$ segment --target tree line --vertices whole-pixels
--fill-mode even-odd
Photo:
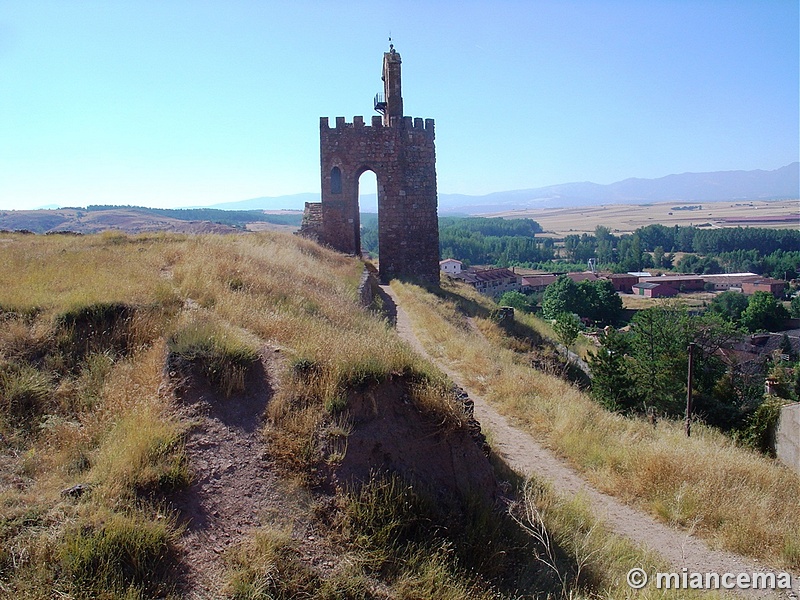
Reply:
[[[554,241],[549,238],[534,238],[543,231],[539,223],[531,219],[515,219],[468,217],[441,217],[439,221],[440,255],[442,259],[453,258],[460,260],[467,266],[477,264],[487,265],[508,266],[530,262],[544,262],[555,258]],[[361,216],[361,250],[373,254],[378,254],[378,234],[377,215],[364,212]]]
[[[606,226],[597,226],[593,234],[571,234],[564,237],[562,248],[557,248],[552,238],[535,237],[543,231],[539,223],[531,219],[513,219],[470,217],[441,217],[439,221],[441,257],[461,260],[467,266],[475,264],[502,266],[515,266],[556,270],[586,265],[591,257],[599,267],[614,272],[640,271],[647,269],[675,270],[684,273],[708,274],[730,272],[751,272],[780,279],[797,279],[800,266],[800,230],[787,229],[747,228],[702,229],[694,226],[667,226],[655,224],[640,228],[631,234],[614,235]],[[377,254],[378,246],[377,215],[363,214],[361,222],[362,249]],[[678,252],[684,255],[677,260]]]
[[[637,229],[633,234],[615,235],[606,227],[597,225],[594,234],[570,235],[564,238],[564,250],[567,259],[575,263],[583,263],[594,257],[598,263],[615,272],[639,271],[647,268],[674,269],[684,273],[706,274],[749,271],[782,279],[796,279],[800,265],[800,231],[763,228],[746,228],[702,229],[692,226],[668,226],[655,224]],[[677,252],[689,253],[676,264]]]

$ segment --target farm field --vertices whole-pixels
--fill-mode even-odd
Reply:
[[[608,227],[614,234],[631,233],[638,228],[653,224],[708,227],[715,228],[743,226],[787,229],[800,227],[800,200],[779,200],[775,201],[732,202],[671,202],[642,205],[613,205],[519,210],[486,214],[481,216],[515,218],[532,218],[541,224],[547,235],[560,237],[573,233],[593,233],[597,225]],[[702,208],[688,209],[693,206]]]

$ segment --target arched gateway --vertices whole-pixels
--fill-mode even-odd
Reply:
[[[372,117],[371,125],[365,125],[363,117],[355,116],[352,123],[346,123],[344,117],[337,117],[335,127],[330,127],[327,116],[320,119],[321,203],[308,203],[301,233],[314,236],[322,242],[341,252],[357,255],[361,253],[358,184],[359,178],[367,169],[375,173],[378,189],[379,269],[381,281],[386,282],[393,278],[411,278],[437,285],[439,278],[439,250],[434,132],[434,119],[404,117],[401,90],[401,61],[399,53],[390,45],[390,51],[384,53],[383,68],[384,93],[375,97],[375,109],[383,115]]]

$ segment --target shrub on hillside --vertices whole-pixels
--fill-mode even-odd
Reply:
[[[762,452],[771,456],[775,455],[773,436],[780,417],[781,408],[786,401],[773,396],[768,396],[752,415],[745,426],[737,437],[744,445]]]
[[[211,320],[199,319],[187,324],[177,330],[168,340],[169,361],[172,365],[182,360],[199,367],[210,383],[228,397],[244,390],[246,373],[258,359],[258,349],[255,340],[244,332]]]
[[[45,414],[52,396],[52,382],[48,376],[29,365],[12,363],[0,364],[0,420],[4,421],[7,425],[27,429],[35,427],[40,417]]]
[[[533,312],[535,308],[535,302],[532,302],[530,297],[516,291],[510,291],[503,294],[498,301],[498,306],[508,306],[527,313]]]
[[[59,562],[75,596],[79,598],[112,597],[164,597],[170,588],[170,571],[175,530],[168,520],[147,520],[142,517],[116,513],[110,515],[101,522],[82,523],[68,531],[61,542],[58,552]]]

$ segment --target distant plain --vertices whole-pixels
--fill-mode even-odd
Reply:
[[[710,228],[733,227],[764,227],[780,229],[800,228],[800,200],[761,201],[667,202],[647,204],[613,204],[593,206],[572,206],[487,212],[470,216],[514,218],[530,218],[540,223],[545,233],[538,236],[561,238],[570,234],[593,233],[599,224],[618,234],[631,233],[638,228],[653,224],[690,226]],[[111,229],[134,233],[165,231],[177,233],[230,233],[243,230],[224,223],[228,214],[248,231],[294,231],[298,226],[289,222],[275,223],[258,220],[248,221],[248,213],[222,210],[212,211],[213,215],[202,216],[188,212],[184,218],[180,216],[181,211],[172,211],[168,214],[155,214],[147,209],[138,209],[134,207],[109,207],[108,209],[87,211],[77,208],[46,210],[0,211],[0,229],[9,231],[25,229],[38,233],[69,231],[81,233],[95,233]],[[293,217],[299,222],[301,212],[289,210],[262,210],[251,209],[251,213]]]
[[[530,218],[539,222],[545,231],[545,236],[560,237],[571,234],[593,233],[598,225],[607,226],[614,234],[631,233],[638,228],[653,224],[707,227],[714,228],[743,226],[787,229],[800,227],[800,200],[776,200],[772,201],[708,202],[668,202],[638,205],[623,204],[579,207],[528,209],[482,214],[487,217]],[[692,206],[703,208],[687,209]]]

